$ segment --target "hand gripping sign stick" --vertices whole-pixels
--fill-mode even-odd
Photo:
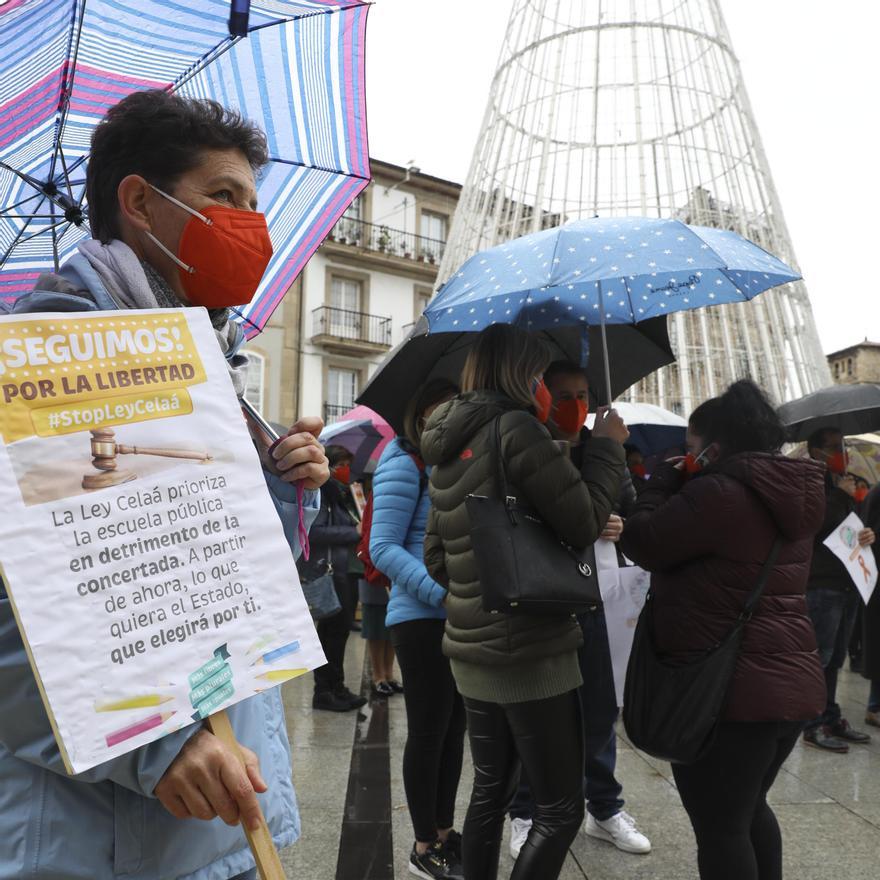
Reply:
[[[194,721],[204,717],[207,728],[238,758],[242,768],[246,772],[245,761],[226,710],[212,711],[215,707],[224,703],[234,694],[234,688],[232,683],[233,673],[227,661],[230,655],[225,644],[216,649],[213,657],[190,675],[190,700],[195,712],[192,716]],[[260,809],[258,829],[252,830],[244,822],[240,823],[244,831],[262,880],[285,880],[284,872],[264,815]]]
[[[286,880],[285,875],[280,859],[265,818],[260,809],[260,827],[254,831],[242,823],[247,840],[255,860],[258,871],[262,880]],[[206,719],[206,723],[211,732],[238,757],[244,769],[245,762],[226,711],[222,710],[211,715]]]

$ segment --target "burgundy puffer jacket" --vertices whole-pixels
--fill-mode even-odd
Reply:
[[[755,585],[777,534],[784,542],[753,617],[745,627],[743,645],[728,696],[724,721],[808,720],[819,715],[825,704],[825,682],[817,654],[814,632],[806,611],[805,590],[815,535],[823,520],[825,499],[823,466],[815,462],[754,453],[734,455],[687,481],[669,464],[653,475],[641,495],[635,511],[627,521],[620,546],[629,558],[653,573],[655,637],[658,653],[672,660],[693,661],[729,633]]]

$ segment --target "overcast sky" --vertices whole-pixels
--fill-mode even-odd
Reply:
[[[878,121],[880,2],[865,0],[722,0],[722,6],[742,69],[796,253],[809,290],[824,351],[831,352],[867,338],[880,342],[880,185],[878,181]],[[460,182],[466,177],[511,4],[510,0],[377,0],[371,11],[367,47],[368,107],[372,156],[402,165],[412,160],[425,172]]]

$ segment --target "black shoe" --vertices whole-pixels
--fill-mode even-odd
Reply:
[[[462,868],[462,838],[461,834],[451,829],[443,845],[445,853],[450,866],[450,877],[463,877]]]
[[[358,709],[365,705],[368,700],[364,697],[356,695],[343,685],[338,686],[332,693],[340,700],[347,702],[349,709]]]
[[[314,694],[312,704],[313,709],[337,712],[346,712],[350,711],[354,708],[349,701],[330,691],[321,691]]]
[[[850,743],[863,744],[870,742],[871,738],[869,734],[853,729],[845,719],[841,719],[828,727],[833,737]]]
[[[803,736],[805,745],[820,749],[837,753],[846,753],[850,750],[846,742],[832,735],[830,727],[826,725],[822,725],[818,727],[807,729]]]
[[[389,682],[382,681],[371,685],[371,690],[374,695],[385,698],[394,695],[395,691]]]
[[[401,694],[405,691],[403,685],[399,682],[391,678],[387,683],[396,694]]]
[[[410,873],[425,880],[462,880],[462,875],[450,873],[452,867],[444,850],[444,845],[437,841],[423,854],[419,854],[414,846],[409,859],[408,868]]]

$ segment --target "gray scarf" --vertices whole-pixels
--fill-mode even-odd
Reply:
[[[120,308],[135,309],[180,308],[185,306],[162,276],[148,263],[140,261],[130,247],[120,240],[114,240],[105,245],[93,239],[79,243],[79,250],[89,262],[110,295]],[[207,310],[224,357],[237,338],[238,332],[234,323],[229,321],[229,309]],[[237,394],[242,396],[246,387],[248,358],[240,352],[227,361],[230,375]]]

